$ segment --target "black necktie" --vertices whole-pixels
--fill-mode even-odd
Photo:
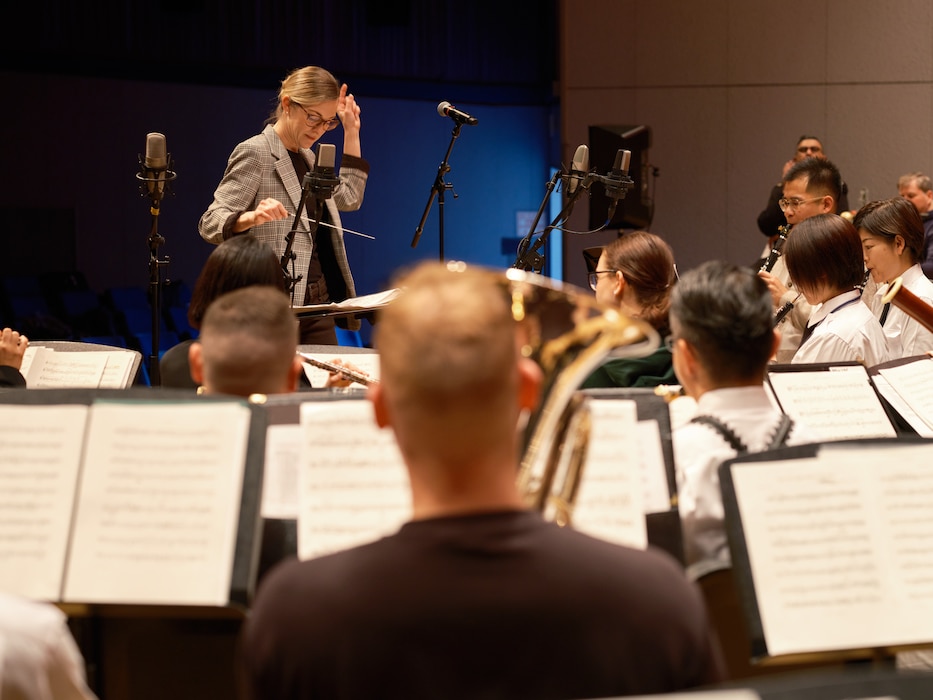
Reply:
[[[880,324],[883,326],[886,320],[891,306],[891,301],[884,304],[882,312],[880,318]]]
[[[802,336],[800,344],[798,347],[802,347],[805,342],[811,337],[815,329],[822,321],[822,320],[811,326],[809,324],[805,329]]]

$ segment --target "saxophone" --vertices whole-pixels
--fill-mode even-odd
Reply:
[[[513,315],[524,335],[523,353],[537,362],[543,373],[542,395],[525,428],[517,483],[529,506],[560,524],[569,524],[585,461],[589,432],[589,413],[586,399],[578,390],[590,373],[609,357],[638,357],[648,355],[660,345],[659,334],[649,323],[623,316],[618,310],[598,304],[590,292],[514,268],[506,272],[506,283]]]

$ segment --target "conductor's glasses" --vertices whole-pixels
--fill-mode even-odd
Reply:
[[[326,119],[321,115],[315,112],[310,112],[303,106],[297,103],[293,103],[298,106],[305,112],[307,125],[313,128],[323,125],[323,128],[328,131],[335,129],[340,123],[339,118],[335,116],[334,118]]]
[[[599,278],[598,276],[601,274],[606,274],[615,273],[619,270],[610,269],[608,270],[599,270],[589,273],[588,277],[588,281],[590,286],[593,291],[596,291]]]

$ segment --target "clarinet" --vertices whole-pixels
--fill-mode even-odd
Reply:
[[[791,228],[791,224],[787,224],[778,228],[779,233],[778,237],[773,244],[769,255],[759,269],[759,272],[771,272],[778,259],[782,253],[782,249],[785,243]]]
[[[793,301],[788,301],[777,310],[774,315],[773,320],[773,327],[777,327],[779,323],[783,320],[786,315],[793,309],[794,305]]]

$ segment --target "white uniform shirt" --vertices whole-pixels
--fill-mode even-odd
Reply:
[[[860,290],[850,290],[834,297],[813,308],[808,326],[816,326],[810,338],[802,344],[792,359],[792,363],[827,363],[853,361],[861,362],[868,368],[893,359],[881,326],[869,308],[860,298]]]
[[[678,508],[682,524],[687,574],[693,581],[706,573],[732,565],[724,524],[724,511],[720,488],[718,469],[722,462],[736,456],[736,452],[714,428],[702,424],[688,423],[674,430],[672,435],[678,490]],[[751,452],[759,452],[767,448],[783,415],[772,403],[763,386],[718,389],[704,393],[697,402],[697,415],[711,415],[733,430]],[[786,444],[803,444],[817,439],[807,428],[795,422]]]
[[[0,697],[27,698],[34,700],[93,700],[96,696],[86,685],[83,659],[67,626],[65,615],[54,606],[23,599],[0,592]]]
[[[918,321],[892,303],[889,309],[883,328],[892,355],[891,359],[921,355],[933,349],[933,334]],[[933,282],[925,276],[919,264],[916,264],[902,274],[902,287],[933,306]],[[880,319],[884,305],[882,298],[889,289],[890,285],[884,284],[879,286],[874,295],[867,301],[874,315]]]

